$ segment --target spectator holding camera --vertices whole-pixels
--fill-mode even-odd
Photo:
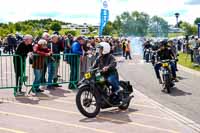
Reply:
[[[61,40],[59,40],[59,36],[57,34],[53,34],[51,37],[51,42],[49,46],[47,47],[50,48],[53,55],[53,57],[49,58],[47,68],[48,66],[48,84],[47,89],[51,90],[56,89],[53,87],[61,87],[57,84],[58,76],[58,72],[60,60],[60,52],[64,50],[64,46]]]

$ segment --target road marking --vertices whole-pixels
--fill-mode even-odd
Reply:
[[[98,118],[110,121],[122,123],[126,123],[129,125],[139,126],[142,127],[149,128],[161,131],[172,133],[180,133],[174,130],[160,128],[148,125],[146,125],[134,122],[127,123],[127,122],[128,121],[124,121],[110,118],[106,117],[100,117],[102,116],[98,117],[100,116],[96,117]]]
[[[149,117],[160,119],[169,120],[169,121],[173,121],[176,119],[171,119],[169,118],[156,116],[147,114],[139,113],[131,112],[133,113],[129,113],[131,114],[144,116]],[[148,106],[141,104],[133,104],[133,106],[137,105],[136,106],[146,107],[147,108],[156,109],[156,107]],[[72,104],[75,105],[75,103],[69,101],[55,100],[54,101],[62,103]]]
[[[7,131],[13,133],[27,133],[25,132],[13,129],[8,128],[0,127],[0,130],[5,131]]]
[[[175,119],[167,118],[163,116],[163,117],[156,116],[147,114],[140,113],[132,112],[134,113],[130,113],[134,115],[139,115],[147,117],[155,118],[163,120],[173,121],[177,121]]]
[[[169,118],[156,116],[147,114],[139,113],[131,112],[133,113],[129,113],[131,114],[143,116],[148,117],[154,118],[167,120],[171,121],[175,121],[175,119],[171,119]],[[67,101],[58,100],[54,100],[54,101],[62,103],[72,104],[75,105],[74,103]],[[144,105],[137,104],[136,106],[140,106],[144,107]],[[135,105],[134,103],[133,107]],[[145,107],[146,107],[146,106],[145,105]],[[149,107],[150,107],[150,106],[149,105]],[[152,106],[152,108],[153,108],[153,107]],[[154,109],[155,109],[155,108],[154,107]]]
[[[163,105],[162,105],[159,103],[150,98],[139,91],[135,89],[134,88],[135,92],[136,92],[140,95],[146,98],[148,98],[150,103],[154,104],[154,106],[157,106],[158,110],[159,110],[167,114],[177,121],[188,127],[189,127],[194,130],[198,132],[200,132],[200,125],[193,121],[188,118],[185,117],[179,114]]]
[[[17,117],[21,117],[29,119],[37,120],[51,123],[56,124],[57,124],[70,127],[85,129],[97,132],[106,133],[114,133],[112,132],[100,129],[92,128],[81,125],[73,124],[59,121],[47,119],[36,117],[26,115],[14,113],[8,112],[0,111],[0,114],[9,115],[15,116]],[[23,132],[13,132],[16,133],[25,133]]]
[[[148,106],[149,105],[138,104],[134,104],[133,106],[145,107],[145,108],[156,109],[156,107]],[[52,101],[63,103],[71,104],[76,105],[75,103],[68,101],[58,100],[54,100]]]
[[[0,98],[0,101],[4,102],[8,101],[9,102],[13,102],[19,100],[17,99],[22,99],[27,98],[33,100],[52,100],[56,102],[67,103],[67,104],[71,104],[75,105],[76,104],[71,101],[68,100],[75,100],[75,98],[67,98],[65,102],[63,99],[59,99],[61,97],[51,96],[53,97],[19,97],[13,98],[15,97],[11,98]],[[133,106],[146,107],[144,108],[156,109],[156,107],[146,105],[142,104],[135,104],[135,102]],[[74,96],[76,95],[72,95],[70,96]],[[55,98],[59,98],[57,99]],[[54,100],[55,99],[57,100]]]
[[[134,122],[128,123],[127,122],[127,121],[120,120],[111,118],[107,118],[109,117],[105,118],[100,116],[98,117],[97,118],[105,120],[106,119],[110,121],[125,123],[127,123],[129,125],[133,125],[137,126],[142,127],[153,129],[161,131],[163,131],[171,133],[179,133],[176,131],[170,130],[162,128],[160,128],[152,126],[145,124],[147,125]],[[50,107],[35,105],[21,103],[9,102],[8,100],[8,103],[12,103],[18,105],[26,106],[36,108],[44,109],[54,111],[66,113],[71,114],[78,116],[81,116],[81,114],[73,111],[67,111],[59,109],[52,108]]]
[[[179,114],[163,105],[162,105],[154,100],[147,96],[141,92],[134,88],[133,87],[134,92],[135,92],[146,99],[149,99],[149,103],[150,103],[157,107],[158,111],[159,109],[160,111],[165,113],[172,117],[172,118],[178,122],[179,122],[188,127],[189,127],[194,130],[198,132],[200,132],[200,125],[193,121],[188,118],[185,117]],[[122,80],[125,80],[120,76],[118,77]],[[135,83],[133,84],[136,85],[136,83],[137,82],[131,81]]]

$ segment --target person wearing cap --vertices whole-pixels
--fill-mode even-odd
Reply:
[[[159,79],[159,83],[162,84],[162,79],[161,81],[160,73],[159,71],[162,65],[159,61],[166,60],[170,59],[168,60],[176,59],[176,58],[173,53],[171,49],[169,48],[167,40],[163,40],[161,43],[160,49],[158,50],[157,55],[157,61],[158,61],[154,66],[154,68],[158,81]],[[173,79],[177,82],[178,82],[178,81],[176,77],[176,69],[175,64],[174,62],[170,62],[170,64],[172,72]]]
[[[44,70],[47,59],[47,57],[51,56],[52,52],[51,51],[47,46],[47,41],[43,39],[40,39],[38,42],[38,44],[34,45],[33,50],[35,55],[33,55],[33,61],[32,68],[34,69],[34,73],[35,77],[32,88],[32,92],[34,93],[43,92],[43,90],[39,89],[39,87],[42,82],[43,75],[42,75]]]
[[[49,49],[51,49],[52,54],[56,54],[51,58],[49,58],[47,66],[48,70],[48,84],[47,89],[54,89],[54,87],[61,87],[56,83],[58,79],[57,75],[58,73],[59,64],[60,60],[60,56],[59,55],[61,51],[63,51],[64,48],[63,47],[62,43],[59,43],[59,36],[57,34],[53,34],[51,37],[51,42],[48,46]]]
[[[83,46],[85,42],[84,37],[80,36],[76,39],[77,40],[73,42],[71,49],[71,53],[76,55],[78,56],[71,56],[71,57],[68,62],[70,65],[70,80],[71,82],[73,81],[77,81],[76,83],[72,84],[72,83],[70,83],[68,88],[71,89],[75,89],[75,88],[74,84],[77,84],[79,79],[78,74],[79,76],[79,68],[77,60],[83,55]]]
[[[16,75],[16,87],[18,88],[17,93],[17,95],[24,95],[24,92],[22,92],[22,78],[23,74],[25,71],[26,57],[27,59],[28,53],[29,53],[33,51],[32,45],[33,37],[30,35],[25,35],[23,38],[23,40],[18,46],[15,53],[18,56],[14,56],[13,60],[15,73]]]

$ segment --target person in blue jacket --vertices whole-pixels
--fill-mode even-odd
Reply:
[[[69,85],[69,89],[75,89],[75,86],[74,85],[76,85],[78,83],[79,77],[79,69],[78,58],[81,59],[79,58],[83,55],[83,51],[82,46],[85,42],[85,39],[84,38],[80,36],[80,37],[77,38],[75,42],[73,42],[71,49],[71,53],[76,55],[72,56],[71,57],[68,62],[70,65],[70,81],[71,81]],[[75,83],[73,84],[72,85],[72,82]]]

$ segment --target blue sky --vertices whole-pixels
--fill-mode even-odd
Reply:
[[[6,22],[10,21],[12,22],[21,21],[29,19],[51,18],[61,20],[67,22],[71,22],[79,24],[85,23],[84,22],[92,24],[98,24],[100,20],[99,21],[100,9],[100,0],[0,0],[0,22]],[[173,13],[178,12],[181,14],[180,19],[192,23],[196,17],[200,17],[199,8],[200,10],[200,0],[110,0],[109,8],[110,10],[110,20],[113,21],[115,17],[125,11],[129,11],[130,12],[136,10],[145,12],[152,16],[157,15],[166,19],[170,24],[174,24],[176,21]]]

